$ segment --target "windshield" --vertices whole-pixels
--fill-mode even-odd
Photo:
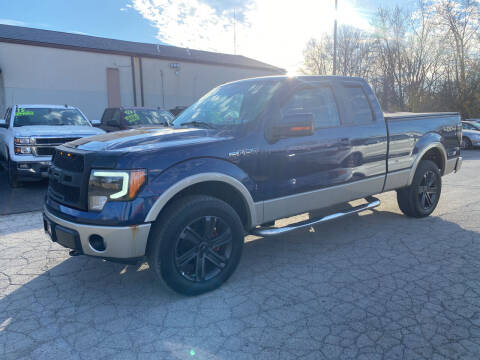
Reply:
[[[129,126],[146,125],[163,125],[171,123],[174,118],[169,112],[160,110],[136,109],[130,110],[124,110],[124,117],[125,121]]]
[[[470,123],[470,124],[474,129],[475,130],[480,131],[480,124],[473,122]]]
[[[14,119],[14,127],[37,125],[55,126],[64,125],[91,126],[85,118],[77,109],[47,108],[17,108]]]
[[[248,81],[229,84],[218,87],[208,93],[184,111],[173,123],[176,128],[183,124],[192,126],[204,124],[214,128],[224,127],[228,128],[237,126],[255,120],[281,84],[281,80],[261,80],[259,81]]]

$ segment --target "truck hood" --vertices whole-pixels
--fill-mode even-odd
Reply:
[[[225,132],[213,129],[187,128],[179,128],[149,127],[109,133],[77,140],[66,144],[65,146],[82,150],[93,151],[142,151],[202,144],[231,139],[232,137]]]
[[[62,137],[85,136],[90,136],[104,133],[104,131],[100,129],[94,127],[88,126],[57,126],[35,125],[30,126],[14,127],[13,132],[14,136],[55,136]]]

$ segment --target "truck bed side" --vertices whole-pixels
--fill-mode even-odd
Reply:
[[[460,132],[461,120],[458,113],[431,113],[419,114],[397,113],[384,115],[387,126],[389,138],[389,145],[387,161],[387,177],[384,191],[390,190],[405,186],[410,184],[419,161],[426,156],[437,163],[443,176],[454,170],[457,159],[460,154]]]

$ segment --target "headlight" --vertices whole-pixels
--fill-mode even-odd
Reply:
[[[18,145],[27,145],[34,144],[34,139],[29,137],[15,137],[14,139],[14,143]]]
[[[27,155],[32,154],[32,148],[29,146],[15,146],[14,149],[16,155]]]
[[[28,155],[32,154],[32,149],[30,146],[26,146],[29,145],[34,144],[34,139],[29,137],[15,137],[14,140],[14,151],[16,155]]]
[[[128,170],[124,171],[114,170],[92,170],[90,176],[88,190],[88,210],[101,211],[107,202],[108,201],[126,201],[134,199],[140,189],[146,181],[146,171],[142,169],[143,170]]]

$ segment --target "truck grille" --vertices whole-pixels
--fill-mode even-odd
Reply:
[[[84,168],[84,160],[83,156],[79,154],[71,153],[66,152],[57,150],[57,152],[53,158],[53,165],[58,168],[61,169],[73,172],[77,172],[79,173],[83,172]]]
[[[88,174],[84,173],[85,164],[85,159],[84,155],[56,149],[53,156],[52,165],[49,170],[49,179],[48,196],[52,199],[68,206],[80,209],[86,209],[86,196],[87,187],[83,185],[88,182]]]
[[[35,140],[36,144],[45,145],[51,145],[56,146],[79,139],[79,137],[71,137],[59,138],[61,137],[55,138],[50,138],[36,138]]]
[[[37,157],[38,156],[50,156],[54,154],[55,150],[55,148],[51,147],[38,147],[36,150]]]
[[[49,186],[53,192],[54,198],[58,201],[63,202],[69,204],[75,204],[79,202],[80,198],[80,189],[77,187],[66,185],[61,183],[56,179],[51,179],[49,182]]]
[[[33,156],[49,156],[53,155],[55,151],[55,147],[63,144],[67,142],[73,141],[79,139],[79,137],[38,137],[34,139],[34,145],[32,145],[33,151]]]

